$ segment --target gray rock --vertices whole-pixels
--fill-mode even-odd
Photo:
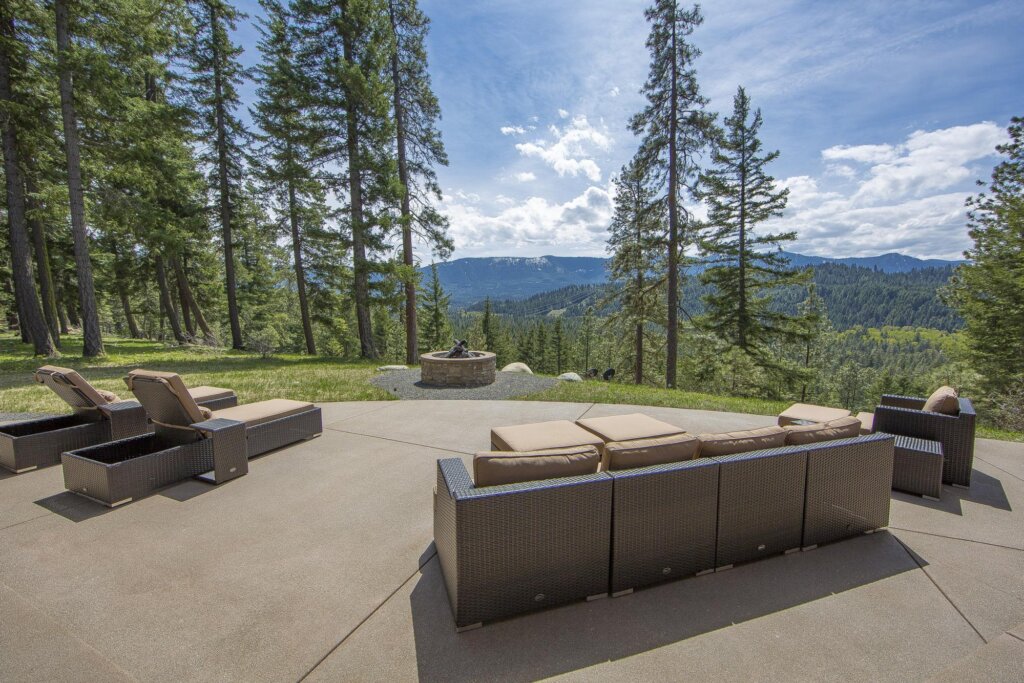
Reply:
[[[560,375],[556,378],[559,380],[574,382],[581,382],[583,381],[580,375],[576,373],[572,372],[568,372]]]
[[[531,369],[524,363],[520,362],[515,362],[507,365],[501,369],[501,372],[510,372],[523,373],[532,375],[533,373]]]
[[[377,368],[377,371],[382,372],[390,371],[409,370],[408,366],[404,365],[385,365]]]

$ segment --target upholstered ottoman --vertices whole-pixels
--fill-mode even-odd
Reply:
[[[789,407],[778,416],[778,426],[796,425],[827,422],[852,415],[849,410],[820,406],[809,404],[796,403]]]
[[[667,436],[684,433],[684,429],[640,413],[581,419],[576,421],[577,425],[599,437],[605,442],[619,442]]]
[[[604,442],[600,437],[567,420],[545,422],[492,428],[490,436],[492,451],[514,451],[519,452],[566,448],[581,446],[594,446],[600,450]]]
[[[855,416],[861,423],[861,434],[864,435],[873,433],[874,413],[864,412],[860,412]]]

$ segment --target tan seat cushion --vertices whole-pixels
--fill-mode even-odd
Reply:
[[[774,426],[751,430],[713,434],[699,434],[701,444],[700,451],[700,457],[708,457],[733,454],[785,446],[787,431],[781,427]]]
[[[957,391],[951,387],[947,386],[942,386],[930,395],[926,401],[923,410],[929,412],[940,413],[950,415],[959,415],[959,404]]]
[[[227,398],[235,395],[234,390],[204,385],[188,389],[189,393],[196,402]]]
[[[606,442],[620,442],[679,434],[686,431],[676,426],[639,413],[582,419],[576,421],[576,424],[600,437]]]
[[[807,425],[792,425],[784,427],[787,433],[785,445],[800,445],[860,436],[862,424],[858,418],[850,416],[824,423]]]
[[[874,413],[863,412],[859,412],[856,417],[861,422],[861,435],[873,433],[874,428],[873,427]]]
[[[664,436],[626,441],[615,441],[605,444],[601,466],[602,471],[627,469],[685,461],[696,458],[701,446],[700,440],[695,436],[683,433]]]
[[[778,416],[778,425],[783,426],[810,422],[821,423],[837,419],[851,415],[850,410],[798,403],[789,407]]]
[[[490,451],[477,453],[473,459],[474,482],[476,487],[482,487],[596,473],[600,462],[600,455],[594,445],[569,448],[537,450],[525,452]]]
[[[183,381],[176,373],[138,369],[129,372],[125,379],[126,383],[142,404],[153,421],[159,424],[175,426],[187,426],[207,419],[200,410]]]
[[[493,451],[515,451],[519,452],[566,448],[589,445],[601,448],[604,443],[601,438],[569,421],[560,420],[547,422],[492,428],[491,433],[491,443]]]
[[[249,427],[297,414],[313,408],[313,403],[284,399],[273,399],[212,411],[212,419],[227,419],[243,422]]]
[[[89,410],[119,400],[117,396],[109,392],[96,389],[75,370],[58,366],[46,365],[39,368],[34,375],[37,382],[45,384],[76,410],[82,409]]]

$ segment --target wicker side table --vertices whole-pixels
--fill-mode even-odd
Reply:
[[[895,444],[892,488],[898,490],[919,495],[936,500],[940,498],[942,487],[942,480],[944,457],[942,444],[936,441],[899,435],[895,435]]]

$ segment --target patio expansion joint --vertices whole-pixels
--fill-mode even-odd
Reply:
[[[463,451],[426,444],[401,440],[372,434],[367,434],[350,430],[328,427],[326,428],[331,431],[350,434],[364,437],[378,439],[395,443],[415,446],[462,455],[473,455],[474,452]]]
[[[941,595],[949,604],[971,628],[976,634],[984,645],[987,641],[978,629],[967,617],[962,610],[958,607],[944,590],[939,585],[914,554],[899,537],[893,536],[899,544]]]
[[[422,571],[423,567],[436,557],[437,553],[436,549],[423,561],[419,565],[413,573],[397,587],[392,591],[375,607],[351,629],[326,653],[305,673],[298,679],[298,683],[302,683],[307,678],[334,653],[357,631],[400,591]]]
[[[1024,637],[1018,636],[1015,634],[1008,631],[1006,631],[1005,634],[1020,641],[1024,644]]]
[[[981,457],[976,455],[975,457],[982,462],[1020,481],[1024,481],[1024,479],[1009,471]]]
[[[939,534],[900,527],[890,525],[888,528],[895,530],[924,535],[951,540],[959,541],[994,547],[1021,552],[1024,552],[1024,548],[1013,546],[1008,546],[1000,544],[977,540]]]
[[[45,618],[50,621],[58,628],[62,629],[67,636],[94,654],[101,660],[106,663],[132,681],[140,681],[137,677],[127,671],[90,643],[74,633],[46,610],[35,603],[16,589],[0,580],[0,586],[14,594],[18,599],[23,601],[27,606],[36,611]]]
[[[346,416],[332,421],[332,424],[338,423],[368,415],[389,408],[393,403],[397,403],[397,401],[389,401],[384,401],[384,405],[376,406],[365,411]],[[330,427],[325,424],[326,429]],[[318,403],[315,405],[322,405]]]
[[[45,512],[40,515],[16,522],[0,528],[0,532],[4,531],[8,529],[40,519],[50,516],[57,513],[51,512]]]
[[[577,420],[583,419],[597,404],[596,402],[590,404],[576,419]]]

